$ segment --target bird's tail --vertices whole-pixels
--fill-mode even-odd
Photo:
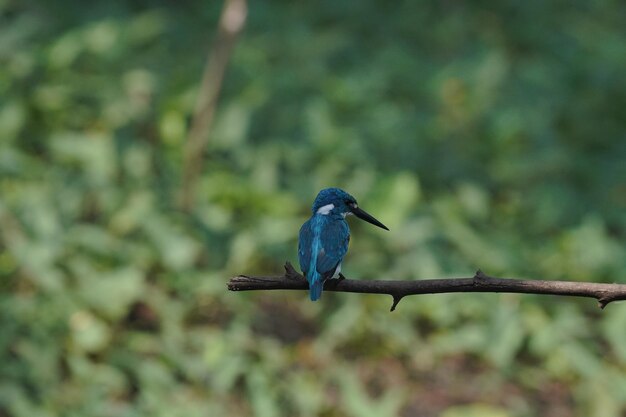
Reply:
[[[316,271],[310,275],[312,276],[307,276],[307,280],[309,281],[309,289],[310,301],[314,301],[318,300],[321,296],[323,288],[323,282],[320,276]]]

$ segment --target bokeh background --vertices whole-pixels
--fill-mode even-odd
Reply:
[[[388,2],[384,1],[251,2],[247,22],[228,67],[191,210],[180,210],[184,148],[203,69],[223,3],[218,1],[154,1],[0,0],[0,416],[260,416],[620,417],[626,415],[626,303],[613,303],[602,312],[591,299],[506,294],[446,294],[405,298],[392,314],[388,296],[326,293],[320,302],[310,303],[305,292],[228,293],[225,286],[231,275],[280,275],[285,260],[296,261],[297,233],[319,188],[341,186],[357,197],[361,205],[390,227],[389,233],[352,220],[353,240],[343,271],[352,278],[418,279],[472,275],[477,268],[496,276],[626,283],[626,3],[619,1]]]

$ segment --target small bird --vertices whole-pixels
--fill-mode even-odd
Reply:
[[[326,188],[319,192],[312,206],[312,217],[302,225],[299,234],[299,245],[298,250],[300,267],[309,284],[310,300],[315,301],[320,298],[325,281],[332,278],[344,278],[341,272],[342,261],[347,251],[350,238],[350,230],[345,217],[352,214],[372,224],[387,230],[388,228],[372,216],[359,207],[354,197],[339,188]]]

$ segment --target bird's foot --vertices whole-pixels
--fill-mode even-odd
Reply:
[[[339,283],[345,279],[346,279],[345,275],[344,275],[340,272],[338,277],[334,279],[328,280],[331,282],[332,288],[337,288],[337,285],[339,285]]]

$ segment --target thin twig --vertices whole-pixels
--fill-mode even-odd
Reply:
[[[585,297],[598,299],[599,308],[603,308],[611,302],[621,300],[626,300],[626,284],[591,283],[587,282],[536,280],[526,280],[491,277],[479,270],[473,277],[465,278],[435,279],[412,281],[386,280],[357,280],[347,279],[326,281],[324,291],[381,294],[387,294],[393,296],[392,312],[403,297],[410,295],[425,294],[469,292],[498,293],[519,293]],[[308,284],[302,275],[297,272],[288,261],[285,265],[285,275],[275,277],[252,277],[240,275],[231,279],[228,284],[228,289],[232,291],[265,290],[308,290]]]
[[[184,150],[183,175],[181,198],[181,206],[184,210],[188,210],[193,206],[195,199],[195,190],[198,177],[202,171],[203,152],[207,145],[209,132],[213,119],[226,68],[240,32],[243,28],[247,13],[247,0],[225,0],[218,27],[217,33],[207,59],[193,117]]]

